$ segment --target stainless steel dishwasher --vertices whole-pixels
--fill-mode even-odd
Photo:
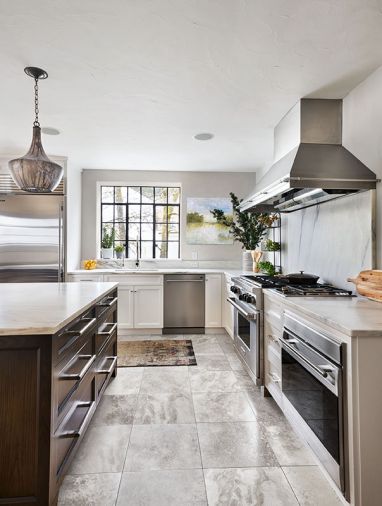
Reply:
[[[168,274],[164,276],[164,324],[163,333],[204,333],[205,327],[205,274]]]

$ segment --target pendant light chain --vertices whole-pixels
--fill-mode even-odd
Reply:
[[[38,80],[39,79],[35,78],[35,83],[34,87],[35,99],[34,98],[35,106],[35,120],[33,124],[33,126],[37,126],[40,127],[39,119],[38,116],[39,112],[38,101]]]

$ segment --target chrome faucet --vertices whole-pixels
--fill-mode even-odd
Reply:
[[[140,265],[139,250],[139,239],[137,239],[136,242],[136,260],[135,264],[137,269],[138,269]]]

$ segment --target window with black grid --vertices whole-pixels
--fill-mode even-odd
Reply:
[[[175,259],[180,257],[180,187],[136,186],[101,186],[101,238],[106,230],[109,234],[114,227],[114,247],[122,244],[125,248],[125,254],[127,258],[136,258],[137,252],[137,244],[139,243],[140,258],[144,259],[165,258]]]

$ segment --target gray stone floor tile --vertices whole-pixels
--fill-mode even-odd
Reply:
[[[316,461],[313,456],[312,452],[300,439],[287,421],[282,420],[281,422],[275,423],[268,422],[263,424],[267,437],[269,443],[281,466],[287,466],[316,465]]]
[[[138,397],[139,396],[131,394],[129,395],[107,395],[102,398],[93,417],[91,424],[92,426],[115,425],[121,425],[132,424],[137,403]]]
[[[114,506],[117,496],[121,477],[121,473],[102,473],[98,474],[88,474],[75,476],[71,475],[66,476],[60,489],[58,501],[58,506]]]
[[[190,393],[190,388],[188,370],[188,366],[178,366],[176,367],[148,367],[144,369],[142,381],[140,390],[140,394],[145,393],[151,394],[154,393]]]
[[[243,421],[255,421],[255,416],[246,396],[243,392],[228,393],[206,392],[194,392],[193,397],[196,420],[198,422],[220,422]]]
[[[232,422],[230,423],[198,423],[197,426],[200,446],[202,457],[203,468],[247,467],[255,467],[260,466],[264,467],[273,466],[278,466],[277,460],[270,446],[267,441],[262,427],[256,422]]]
[[[339,506],[343,504],[329,482],[317,466],[301,466],[297,467],[283,467],[283,470],[301,506]]]
[[[298,506],[298,503],[289,484],[284,475],[281,468],[271,467],[266,468],[262,467],[256,468],[205,469],[204,472],[209,506]]]
[[[231,370],[231,366],[229,362],[224,354],[203,354],[195,353],[196,360],[197,364],[197,368],[209,370],[222,370],[224,371]],[[189,366],[194,369],[194,366]]]
[[[188,470],[165,470],[134,472],[129,472],[122,475],[121,487],[119,492],[117,506],[183,506],[206,506],[207,503],[202,469],[190,469]]]
[[[201,336],[201,337],[197,339],[193,339],[192,341],[194,352],[200,355],[205,354],[212,355],[210,354],[221,355],[225,355],[222,349],[219,345],[217,339],[214,337],[205,336]]]
[[[111,380],[105,392],[105,395],[117,395],[138,394],[140,387],[142,379],[143,373],[143,367],[120,367],[117,371],[117,376]]]
[[[201,468],[201,463],[197,432],[195,424],[181,424],[177,425],[134,425],[132,431],[128,448],[124,470],[125,472],[164,469],[182,469]]]
[[[190,375],[191,392],[235,392],[241,390],[240,384],[233,371],[210,371],[189,367]]]
[[[111,426],[89,427],[74,459],[69,470],[69,474],[111,473],[117,473],[122,471],[130,434],[131,430],[131,425],[109,425]]]
[[[252,391],[247,390],[246,394],[250,402],[251,406],[254,411],[257,420],[269,424],[281,422],[286,419],[285,418],[282,412],[272,397],[262,397],[261,393],[258,390]]]
[[[134,424],[172,424],[195,423],[195,418],[191,393],[176,392],[178,393],[166,393],[144,394],[139,395],[137,407],[134,419]]]
[[[225,353],[225,355],[230,365],[233,370],[242,371],[244,371],[244,368],[243,364],[238,356],[234,350],[233,351],[229,353]]]

